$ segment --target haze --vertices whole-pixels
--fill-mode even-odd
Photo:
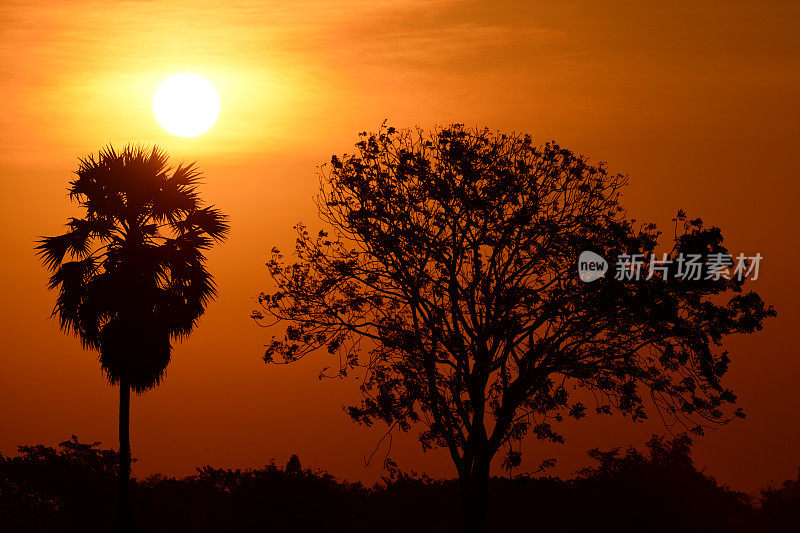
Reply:
[[[132,402],[134,474],[187,474],[203,464],[244,468],[287,459],[291,453],[342,478],[375,481],[381,469],[363,464],[383,432],[352,425],[340,407],[357,393],[353,381],[318,381],[325,354],[291,367],[265,366],[259,357],[270,334],[248,319],[254,296],[269,286],[264,263],[273,244],[288,250],[293,244],[292,225],[302,220],[317,228],[312,196],[318,183],[314,167],[351,148],[359,131],[376,129],[385,119],[399,128],[456,122],[532,133],[539,143],[553,139],[631,176],[624,203],[636,218],[653,220],[666,228],[679,207],[725,229],[731,251],[764,255],[760,278],[751,286],[780,312],[761,335],[730,342],[733,361],[729,382],[749,417],[708,435],[696,445],[696,463],[733,488],[749,490],[791,477],[800,463],[797,385],[800,375],[796,332],[799,258],[795,215],[799,186],[794,156],[800,143],[800,36],[796,29],[800,8],[796,2],[614,2],[602,9],[593,2],[487,2],[376,0],[368,2],[249,2],[4,2],[0,10],[0,173],[0,277],[4,282],[0,314],[0,453],[13,454],[18,443],[57,443],[73,434],[116,447],[116,392],[103,381],[95,354],[83,351],[78,340],[64,336],[49,316],[54,300],[33,249],[36,236],[57,233],[73,209],[64,191],[78,158],[111,143],[158,143],[179,160],[196,160],[207,177],[202,194],[231,217],[232,237],[209,258],[220,292],[193,337],[176,349],[165,383]],[[220,93],[223,110],[211,131],[194,139],[179,139],[160,129],[150,107],[157,83],[176,72],[195,72],[209,79]],[[587,463],[586,448],[642,444],[651,433],[664,431],[658,422],[634,425],[623,419],[600,418],[569,426],[565,447],[525,440],[526,468],[558,455],[557,473],[567,474]],[[453,476],[445,453],[422,453],[412,435],[395,437],[390,454],[402,468]]]

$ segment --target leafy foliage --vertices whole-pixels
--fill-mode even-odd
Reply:
[[[727,488],[696,468],[690,458],[691,442],[683,436],[670,441],[655,436],[644,451],[628,450],[589,451],[596,464],[571,478],[516,476],[512,478],[491,478],[489,485],[492,497],[488,515],[494,531],[525,531],[533,527],[547,531],[692,532],[725,531],[738,532],[768,531],[788,532],[797,530],[797,481],[789,480],[781,488],[765,490],[760,509],[745,495]],[[458,502],[458,483],[394,470],[373,488],[337,480],[323,471],[303,468],[296,456],[284,468],[272,462],[261,468],[247,469],[200,468],[194,475],[181,478],[155,476],[133,482],[133,498],[141,531],[308,531],[361,532],[384,531],[457,532],[460,526],[446,510]],[[20,447],[17,457],[0,457],[0,521],[3,531],[108,531],[113,529],[113,507],[106,504],[113,495],[115,452],[100,448],[97,443],[83,444],[75,437],[56,448],[40,445]]]
[[[789,531],[800,522],[800,467],[796,477],[785,481],[778,487],[771,486],[762,491],[760,502],[765,520],[765,530],[776,531]]]
[[[99,448],[99,442],[81,443],[74,434],[71,439],[60,443],[57,449],[45,445],[20,446],[16,457],[7,458],[0,456],[0,523],[6,531],[109,530],[113,527],[112,515],[106,515],[107,509],[113,509],[114,487],[118,454],[114,451]],[[89,523],[97,526],[83,529]]]

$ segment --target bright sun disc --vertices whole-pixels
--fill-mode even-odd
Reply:
[[[180,73],[172,76],[163,81],[156,91],[153,101],[153,109],[156,119],[163,129],[172,134],[181,137],[193,137],[203,134],[213,126],[217,119],[220,109],[220,99],[213,85],[206,79],[198,75],[190,73]]]

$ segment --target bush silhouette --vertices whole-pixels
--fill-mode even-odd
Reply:
[[[655,436],[644,450],[589,450],[595,464],[570,479],[522,476],[490,479],[489,519],[494,531],[522,531],[535,530],[569,532],[602,531],[629,532],[796,531],[800,482],[790,479],[779,488],[763,490],[760,508],[744,494],[730,490],[696,468],[691,459],[691,441],[683,436],[669,441]],[[139,531],[248,532],[253,531],[366,533],[376,531],[429,533],[459,531],[448,510],[459,501],[458,480],[438,480],[390,467],[386,476],[373,487],[339,481],[323,471],[303,468],[295,455],[282,469],[273,462],[259,469],[224,469],[207,466],[184,478],[157,476],[133,481],[131,494]],[[115,522],[112,504],[117,452],[101,449],[97,443],[82,444],[74,437],[54,448],[41,445],[21,446],[16,457],[0,457],[0,523],[3,531],[18,532],[45,531],[109,531]]]

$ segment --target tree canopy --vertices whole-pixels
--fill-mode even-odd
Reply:
[[[129,146],[118,152],[110,146],[82,160],[68,188],[69,196],[85,212],[82,218],[69,218],[64,234],[41,238],[37,249],[46,267],[53,272],[48,287],[59,291],[53,314],[57,316],[63,329],[78,336],[85,347],[99,350],[101,366],[112,384],[124,376],[134,391],[142,392],[158,384],[163,376],[171,356],[171,341],[189,334],[204,311],[206,304],[216,293],[213,278],[205,267],[205,252],[216,242],[223,241],[229,230],[225,215],[212,206],[205,206],[196,189],[201,176],[193,163],[170,168],[168,154],[160,149]]]
[[[292,362],[322,347],[336,357],[335,375],[361,369],[363,402],[348,408],[353,420],[369,425],[378,419],[401,431],[418,427],[423,448],[438,446],[448,449],[461,478],[487,478],[491,461],[500,448],[507,447],[506,467],[521,462],[515,443],[531,432],[541,439],[564,440],[554,422],[587,414],[619,412],[641,421],[651,408],[670,422],[700,433],[704,424],[724,422],[742,413],[730,407],[736,396],[721,382],[730,360],[722,341],[730,334],[756,332],[774,311],[756,293],[743,291],[743,278],[686,280],[660,272],[649,279],[622,280],[610,275],[591,283],[582,283],[576,269],[579,253],[588,249],[606,258],[639,253],[646,260],[661,250],[672,259],[687,253],[727,253],[721,230],[678,213],[673,238],[662,246],[656,225],[631,221],[619,201],[627,178],[551,142],[537,147],[529,135],[504,134],[454,125],[427,131],[384,128],[374,134],[362,133],[355,153],[335,156],[321,170],[317,207],[324,228],[315,235],[299,223],[294,259],[288,261],[277,248],[267,264],[275,289],[261,294],[254,316],[261,324],[285,323],[285,335],[272,337],[264,357],[267,362]]]

